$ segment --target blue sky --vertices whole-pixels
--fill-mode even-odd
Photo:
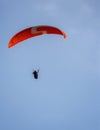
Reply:
[[[30,0],[0,0],[0,18],[1,16],[0,25],[0,66],[0,130],[68,130],[100,130],[100,105],[99,101],[100,97],[100,80],[99,82],[100,74],[100,57],[99,59],[100,51],[100,8],[99,9],[100,1],[98,0],[69,0],[36,0],[38,1]],[[23,42],[16,46],[11,49],[8,49],[8,43],[11,37],[16,33],[24,28],[37,25],[50,25],[55,26],[63,30],[68,35],[67,39],[63,39],[61,36],[53,35],[44,35],[40,37],[32,38]],[[40,70],[39,75],[39,79],[35,80],[32,75],[33,69],[39,69]]]

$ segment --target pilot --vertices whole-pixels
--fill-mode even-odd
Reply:
[[[33,74],[35,79],[38,79],[38,76],[39,70],[36,71],[35,69],[32,74]]]

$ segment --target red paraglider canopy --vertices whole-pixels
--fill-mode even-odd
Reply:
[[[8,44],[8,48],[10,48],[23,41],[32,37],[33,37],[45,34],[55,34],[62,35],[65,39],[67,36],[63,31],[58,28],[51,26],[41,25],[43,26],[36,26],[28,28],[25,29],[19,32],[13,36],[10,40]]]

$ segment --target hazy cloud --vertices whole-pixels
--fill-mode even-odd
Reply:
[[[43,3],[37,4],[34,6],[35,11],[45,13],[43,14],[49,15],[53,15],[51,16],[56,15],[59,13],[59,5],[58,7],[57,3],[51,2],[47,2]]]

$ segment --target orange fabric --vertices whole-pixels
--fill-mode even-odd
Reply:
[[[8,44],[8,48],[10,48],[23,41],[32,37],[38,36],[44,34],[43,32],[45,31],[47,34],[56,34],[63,35],[65,39],[67,36],[67,35],[59,29],[55,27],[49,26],[37,26],[35,27],[31,27],[24,30],[23,30],[12,37]],[[37,30],[33,33],[31,31],[32,29],[36,30],[35,29]]]

